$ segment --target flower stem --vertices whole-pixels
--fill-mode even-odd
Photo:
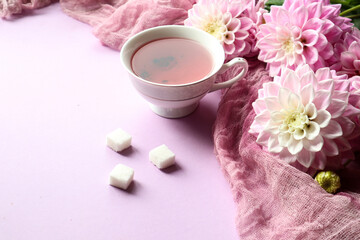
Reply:
[[[350,15],[346,16],[347,18],[356,19],[354,18],[359,18],[360,16],[360,14],[354,14],[356,15]]]
[[[356,10],[360,9],[360,4],[356,6],[355,6],[344,11],[340,13],[340,16],[344,16],[349,13]]]

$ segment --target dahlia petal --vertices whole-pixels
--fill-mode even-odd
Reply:
[[[276,26],[275,29],[276,30],[275,33],[276,40],[280,42],[286,41],[291,35],[291,31],[287,28],[282,26]]]
[[[333,93],[332,98],[335,99],[340,100],[344,102],[348,102],[349,97],[350,93],[349,92],[341,91],[333,91]]]
[[[225,13],[223,13],[222,18],[223,16],[223,20],[225,25],[229,25],[233,18],[232,17],[231,13],[225,11]]]
[[[308,47],[304,47],[303,52],[304,55],[308,64],[313,64],[317,61],[319,56],[318,53],[317,49],[315,47],[309,46]]]
[[[321,4],[318,2],[314,2],[306,6],[309,13],[309,18],[312,18],[309,20],[315,19],[319,19],[321,15],[322,8],[322,4]]]
[[[285,57],[288,57],[285,55],[285,51],[278,49],[272,50],[277,53],[276,54],[273,61],[280,62],[285,61]]]
[[[264,128],[263,125],[258,124],[256,121],[253,121],[250,127],[249,132],[250,133],[256,135],[260,132],[262,132]]]
[[[269,120],[265,126],[264,131],[266,131],[270,133],[272,135],[278,135],[280,131],[279,130],[278,124],[277,126],[276,124],[271,118],[270,122]]]
[[[236,39],[234,42],[234,46],[236,46],[236,52],[235,50],[234,54],[235,52],[239,54],[240,53],[244,51],[245,51],[246,45],[247,44],[243,41],[240,41]]]
[[[306,137],[308,140],[312,140],[316,138],[319,134],[320,132],[320,128],[319,124],[315,123],[317,122],[311,121],[310,121],[305,130],[306,132]]]
[[[290,19],[294,25],[298,26],[298,27],[302,28],[307,20],[308,20],[308,12],[305,6],[304,5],[298,8],[293,12],[292,13],[292,17]]]
[[[292,36],[295,40],[300,40],[300,39],[302,32],[301,28],[297,26],[292,26],[290,29]]]
[[[292,155],[288,150],[287,148],[283,148],[283,149],[279,154],[280,159],[288,163],[292,163],[296,162],[297,158],[297,156],[296,155]]]
[[[277,97],[279,93],[280,88],[279,84],[273,82],[270,82],[263,84],[263,87],[265,92],[264,92],[266,96],[272,96]]]
[[[336,120],[340,125],[343,133],[343,137],[347,137],[352,134],[355,127],[355,126],[354,122],[349,119],[349,118],[341,116],[342,117],[337,118]]]
[[[343,31],[339,26],[335,25],[333,25],[329,30],[328,32],[324,31],[325,33],[325,35],[331,44],[333,44],[339,41],[343,32]],[[327,18],[325,21],[327,20],[329,21]]]
[[[285,88],[281,88],[279,89],[278,100],[282,106],[282,108],[287,109],[288,107],[288,102],[289,96],[291,92],[289,89]]]
[[[265,101],[267,108],[270,112],[275,111],[279,111],[283,108],[282,107],[281,103],[279,103],[279,99],[276,97],[268,97],[264,99],[266,100]]]
[[[293,66],[295,64],[297,57],[296,59],[295,53],[290,53],[292,54],[288,54],[287,57],[287,61],[289,66]]]
[[[320,90],[315,93],[315,98],[314,96],[313,102],[315,105],[317,109],[325,109],[330,105],[331,101],[331,95],[332,95],[330,91],[322,90]]]
[[[354,88],[354,86],[352,86],[351,93],[349,97],[349,105],[354,105],[352,106],[360,107],[360,89],[358,88]]]
[[[290,153],[294,155],[295,155],[300,152],[303,148],[303,141],[299,141],[295,139],[292,136],[289,141],[288,146],[287,148]]]
[[[295,42],[295,53],[299,55],[300,54],[302,54],[303,50],[303,44],[299,42]]]
[[[184,25],[187,26],[193,26],[192,21],[190,18],[188,18],[184,20]]]
[[[323,59],[328,59],[332,57],[333,57],[334,53],[333,47],[332,44],[331,44],[328,42],[325,47],[325,48],[321,50],[320,54]]]
[[[277,52],[275,49],[274,51],[270,51],[264,56],[263,61],[268,62],[272,62],[276,57]]]
[[[329,139],[324,139],[324,145],[322,151],[328,156],[337,156],[339,154],[339,150],[336,143],[333,140]]]
[[[223,47],[226,54],[229,55],[233,54],[235,50],[235,45],[233,44],[223,44]]]
[[[332,99],[331,104],[327,107],[327,111],[332,115],[332,118],[336,118],[342,115],[346,109],[347,105],[347,103],[343,101],[336,99]]]
[[[306,105],[305,109],[305,113],[308,117],[310,120],[314,120],[317,116],[317,110],[314,104],[310,102],[310,103]]]
[[[302,140],[307,134],[305,130],[303,129],[296,129],[293,134],[294,139],[297,140]]]
[[[241,24],[241,29],[246,30],[246,31],[252,28],[254,24],[254,23],[250,18],[246,17],[242,17],[240,18]]]
[[[324,128],[321,129],[321,135],[326,138],[331,139],[333,139],[339,137],[343,135],[343,132],[341,127],[339,123],[334,120],[330,120],[329,125]]]
[[[246,31],[242,30],[239,30],[235,32],[235,38],[238,40],[242,40],[246,39],[249,35],[250,34]]]
[[[301,1],[291,1],[291,4],[288,10],[291,12],[292,12],[304,5],[304,2],[300,0]]]
[[[334,88],[334,81],[332,79],[328,79],[328,80],[319,81],[317,86],[317,90],[324,90],[328,91],[333,92]]]
[[[224,34],[226,35],[225,36],[224,43],[228,45],[233,44],[235,40],[235,36],[233,32],[228,32]]]
[[[280,145],[277,138],[278,137],[272,136],[271,135],[268,141],[268,148],[269,152],[276,153],[278,153],[282,151],[283,147],[281,146]]]
[[[275,18],[278,24],[282,25],[282,24],[290,22],[289,12],[282,8],[281,9],[280,7],[276,13],[276,18]]]
[[[330,32],[331,29],[335,27],[335,24],[331,21],[329,19],[325,19],[323,20],[324,22],[322,30],[325,35]]]
[[[260,144],[264,146],[266,146],[269,139],[271,135],[270,133],[265,131],[261,131],[261,133],[260,131],[256,141],[259,145]]]
[[[355,53],[356,57],[356,58],[360,58],[360,43],[356,41],[355,41],[351,43],[349,47],[348,51],[351,52]]]
[[[294,71],[289,71],[287,75],[284,80],[283,85],[284,88],[288,88],[290,91],[294,92],[298,92],[300,88],[300,80],[297,75]]]
[[[346,79],[344,80],[342,79],[336,79],[338,80],[334,80],[334,90],[341,91],[349,91],[350,83],[351,82]],[[346,75],[340,75],[343,76],[348,76]]]
[[[348,104],[345,110],[342,115],[343,116],[345,117],[360,116],[360,109],[357,107],[355,107],[350,104]]]
[[[275,112],[271,112],[271,120],[272,120],[274,124],[280,125],[283,121],[285,117],[283,113],[281,112],[283,111],[273,111]]]
[[[326,37],[322,34],[320,33],[318,37],[318,39],[315,45],[313,46],[319,51],[317,52],[322,52],[327,46],[328,45],[328,41]]]
[[[283,147],[288,147],[289,142],[291,137],[291,134],[287,132],[282,132],[284,133],[280,133],[278,136],[278,140],[279,144]]]
[[[234,5],[236,4],[231,4],[230,8],[228,10],[231,14],[233,18],[235,18],[239,16],[243,11],[244,10],[241,6],[243,5],[238,4]]]
[[[308,84],[302,88],[300,94],[302,103],[305,107],[308,103],[312,103],[313,100],[315,95],[314,89],[312,84]],[[315,106],[314,107],[315,109]]]
[[[297,94],[291,93],[290,94],[288,100],[288,106],[290,109],[294,109],[294,110],[299,108],[301,102],[300,98]]]
[[[264,14],[263,15],[264,21],[267,22],[271,22],[272,20],[272,15],[271,17],[270,13],[266,13]],[[273,10],[274,5],[272,5],[271,8],[271,10],[272,8],[271,13],[274,13]]]
[[[328,126],[330,122],[331,118],[331,114],[327,111],[323,109],[321,109],[317,111],[317,115],[315,119],[313,120],[322,128],[324,128]]]
[[[297,67],[295,71],[298,76],[301,76],[309,72],[313,72],[313,71],[309,65],[307,64],[303,64],[305,65],[301,65]],[[302,86],[304,86],[307,84],[302,84]]]
[[[351,52],[345,52],[341,53],[341,59],[342,65],[346,68],[352,69],[354,68],[353,63],[353,62],[358,59],[357,58],[355,54]]]
[[[303,86],[312,85],[314,89],[315,86],[316,87],[315,83],[317,83],[317,79],[313,71],[308,71],[310,72],[307,72],[301,76],[300,80],[301,86]]]
[[[320,19],[316,18],[312,18],[308,20],[305,24],[302,29],[304,30],[302,31],[305,31],[309,29],[315,30],[319,32],[321,32],[322,28],[324,24],[324,21]]]
[[[266,104],[264,99],[262,99],[258,98],[257,100],[252,103],[253,108],[256,114],[258,114],[266,110]]]
[[[306,138],[302,140],[304,148],[309,151],[313,152],[317,152],[321,150],[323,146],[324,142],[324,140],[322,136],[321,135],[317,135],[313,140],[310,140],[306,139]]]
[[[297,156],[297,161],[302,165],[307,168],[309,168],[312,164],[315,158],[315,153],[313,152],[308,151],[305,149],[304,149],[298,153]]]
[[[326,165],[327,161],[327,158],[324,152],[320,151],[315,153],[315,158],[312,164],[312,167],[316,169],[324,169]]]
[[[356,70],[360,70],[360,60],[355,60],[353,63],[353,65]],[[358,58],[360,58],[359,56]]]
[[[240,20],[236,18],[232,18],[230,22],[227,25],[227,27],[228,31],[235,32],[237,32],[239,29],[241,25],[241,24]]]
[[[305,40],[304,45],[307,46],[314,46],[317,42],[319,38],[319,35],[317,31],[309,29],[310,30],[303,31],[302,34],[302,39]]]
[[[332,140],[336,143],[336,144],[340,152],[344,152],[352,149],[352,147],[348,140],[344,137],[340,137]]]
[[[274,62],[270,64],[269,67],[269,75],[272,76],[276,76],[280,74],[281,70],[281,63],[277,62]]]

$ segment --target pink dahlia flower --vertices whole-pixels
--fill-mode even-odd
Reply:
[[[285,69],[280,76],[276,76],[273,82],[265,83],[259,91],[258,98],[253,104],[253,106],[256,116],[250,128],[250,132],[257,136],[257,142],[270,152],[279,155],[280,159],[294,165],[300,164],[304,168],[323,169],[327,162],[327,158],[337,156],[341,153],[350,150],[351,146],[348,140],[355,128],[355,124],[351,119],[352,117],[360,114],[360,110],[349,104],[349,94],[350,82],[345,75],[337,76],[336,73],[328,68],[322,68],[314,72],[309,65],[302,65],[295,70]]]
[[[188,18],[184,21],[184,25],[191,26],[201,29],[209,33],[218,39],[223,46],[228,61],[231,55],[244,56],[250,53],[252,49],[252,42],[248,40],[249,34],[249,30],[253,28],[254,24],[251,18],[241,15],[247,7],[251,7],[254,0],[242,0],[238,1],[220,0],[199,0],[188,12]]]
[[[257,35],[258,41],[257,46],[260,50],[259,59],[267,63],[271,76],[275,76],[280,75],[282,68],[290,68],[294,70],[298,65],[307,64],[314,70],[319,68],[328,66],[326,61],[334,55],[333,44],[339,40],[343,33],[351,30],[351,24],[347,18],[339,17],[340,5],[329,5],[328,1],[312,0],[285,0],[284,6],[271,6],[271,12],[263,15],[266,23],[259,27],[259,31]]]
[[[334,64],[331,68],[336,70],[342,74],[346,74],[350,77],[355,76],[360,76],[360,30],[354,27],[351,32],[345,33],[342,40],[335,44],[335,59],[333,60]]]

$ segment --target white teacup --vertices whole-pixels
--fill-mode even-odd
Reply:
[[[244,58],[235,58],[224,64],[225,54],[222,46],[216,38],[206,32],[193,27],[182,26],[178,25],[169,25],[165,26],[156,27],[145,30],[131,37],[123,46],[120,54],[122,63],[130,75],[130,79],[137,90],[150,104],[151,109],[157,114],[163,117],[170,118],[176,118],[183,117],[193,112],[197,107],[201,98],[210,92],[229,87],[244,76],[247,72],[249,66]],[[186,84],[172,85],[156,83],[143,79],[135,74],[131,66],[132,57],[139,48],[152,41],[166,38],[182,38],[196,41],[206,48],[213,58],[213,69],[206,77]],[[243,69],[238,75],[231,79],[220,83],[215,83],[216,74],[221,74],[233,65],[240,65]]]

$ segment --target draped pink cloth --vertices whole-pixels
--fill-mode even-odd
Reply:
[[[236,226],[241,239],[267,240],[272,239],[302,240],[311,239],[338,239],[353,240],[360,239],[360,193],[360,172],[359,163],[355,162],[341,173],[342,182],[344,187],[341,192],[335,195],[328,194],[315,182],[311,176],[292,167],[264,151],[256,144],[254,136],[247,133],[255,115],[250,104],[257,98],[257,92],[264,82],[271,81],[263,63],[253,60],[249,60],[250,68],[247,76],[224,93],[220,103],[217,117],[214,127],[214,135],[215,153],[226,178],[229,182],[237,208]],[[93,26],[93,32],[100,40],[104,44],[114,49],[120,49],[126,40],[135,33],[150,27],[169,24],[182,24],[187,15],[187,11],[196,0],[60,0],[63,11],[70,16]],[[24,10],[35,9],[50,4],[52,0],[0,0],[0,16],[8,18],[15,14],[19,14]],[[224,79],[238,71],[233,68],[218,79]]]
[[[182,24],[187,16],[187,10],[191,8],[195,0],[60,0],[61,7],[66,14],[93,27],[93,33],[103,44],[115,49],[119,50],[126,40],[131,36],[140,31],[151,27],[170,24]],[[9,18],[13,15],[22,13],[23,11],[35,9],[46,6],[56,0],[0,0],[0,17]]]
[[[233,196],[237,206],[236,224],[240,239],[296,239],[300,240],[325,239],[360,239],[360,194],[348,190],[359,191],[360,173],[358,166],[344,170],[341,175],[344,187],[343,192],[333,195],[326,192],[317,184],[311,176],[283,162],[277,158],[262,150],[256,142],[256,138],[247,132],[255,116],[251,103],[257,98],[257,92],[263,83],[271,80],[263,64],[259,62],[254,62],[246,78],[234,85],[224,94],[220,103],[216,121],[214,127],[214,133],[215,151],[223,171],[231,186]]]

